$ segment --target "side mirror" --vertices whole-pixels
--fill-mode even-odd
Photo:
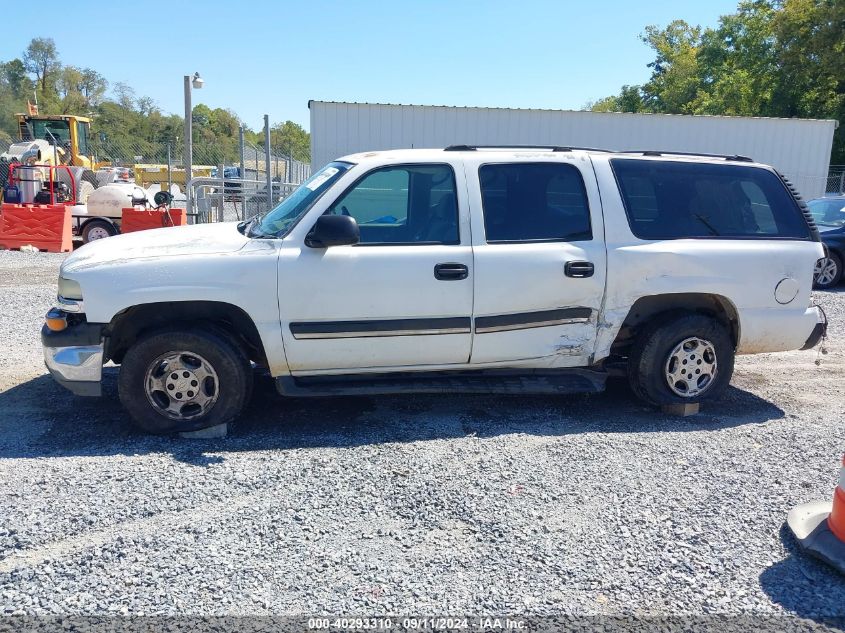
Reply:
[[[321,215],[305,239],[305,245],[312,248],[326,248],[334,246],[350,245],[357,244],[360,240],[360,232],[357,222],[353,217],[340,215]]]

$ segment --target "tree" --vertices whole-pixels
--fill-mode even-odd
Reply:
[[[202,128],[210,124],[212,116],[212,112],[209,107],[201,103],[193,107],[192,112],[192,122],[194,127]]]
[[[717,29],[707,29],[702,36],[698,57],[699,73],[702,79],[699,93],[693,103],[693,112],[701,114],[723,114],[741,116],[778,116],[777,107],[773,100],[773,91],[780,80],[772,26],[772,21],[776,12],[769,0],[751,0],[740,3],[737,13],[721,17]]]
[[[81,94],[80,89],[82,78],[81,70],[73,66],[63,66],[59,74],[58,87],[58,95],[65,98],[68,94],[76,92]]]
[[[0,82],[5,83],[8,87],[12,95],[16,97],[22,97],[30,91],[31,83],[26,74],[26,68],[24,64],[21,60],[17,58],[0,64]]]
[[[153,99],[147,96],[142,96],[137,99],[136,103],[138,112],[143,116],[148,117],[155,113],[159,112],[158,107]]]
[[[692,26],[681,20],[674,20],[663,30],[651,24],[640,38],[656,52],[656,59],[647,66],[652,68],[652,77],[643,87],[643,101],[649,110],[661,112],[690,114],[693,102],[701,83],[697,62],[697,54],[701,37],[701,27]]]
[[[113,83],[108,94],[109,83],[96,69],[62,65],[54,42],[47,38],[34,38],[19,59],[0,60],[0,146],[19,135],[15,112],[26,112],[27,99],[32,99],[32,90],[37,87],[39,108],[42,114],[71,114],[90,115],[93,119],[90,143],[98,159],[131,165],[141,155],[145,162],[164,163],[169,145],[174,160],[178,162],[184,151],[184,120],[178,115],[164,115],[151,97],[137,95],[132,87],[125,83]],[[212,109],[199,103],[193,110],[194,136],[194,164],[216,165],[222,162],[233,165],[239,158],[238,138],[241,121],[235,112],[223,108]],[[299,126],[289,122],[274,127],[274,142],[277,153],[292,150],[296,159],[309,160],[309,135]],[[245,128],[245,139],[254,146],[263,136]]]
[[[56,48],[53,38],[33,38],[23,55],[23,62],[27,71],[35,75],[37,80],[41,85],[41,92],[46,95],[50,75],[59,68],[58,54]]]
[[[720,17],[717,27],[705,29],[677,20],[662,28],[653,25],[646,27],[642,39],[655,53],[651,77],[641,88],[625,86],[619,94],[589,104],[590,109],[602,111],[640,111],[664,113],[819,118],[832,118],[845,123],[845,0],[742,0],[734,13]],[[845,164],[845,125],[840,125],[835,133],[832,162]]]
[[[61,68],[59,75],[58,90],[58,95],[61,99],[61,112],[64,114],[78,114],[87,110],[85,99],[81,91],[82,73],[78,68],[71,66],[66,66]]]
[[[597,100],[588,102],[583,109],[595,112],[619,112],[620,110],[619,104],[616,96],[610,96]]]
[[[81,75],[80,90],[85,99],[86,103],[88,107],[93,107],[99,104],[102,100],[108,87],[108,82],[100,73],[90,68],[81,69]]]
[[[274,150],[283,154],[288,155],[297,160],[303,162],[310,162],[310,135],[299,125],[289,120],[282,123],[278,123],[271,127],[271,144]]]
[[[117,103],[126,110],[135,111],[136,95],[134,89],[124,82],[118,82],[114,84],[113,91]]]

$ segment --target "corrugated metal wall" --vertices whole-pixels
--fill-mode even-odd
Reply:
[[[586,146],[610,149],[651,149],[745,155],[776,167],[792,180],[806,198],[822,196],[827,176],[835,121],[611,113],[568,111],[369,104],[311,101],[310,108],[312,167],[318,167],[335,158],[360,151],[403,148],[436,148],[456,144],[529,144]]]

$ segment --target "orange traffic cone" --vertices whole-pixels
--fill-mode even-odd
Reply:
[[[790,511],[787,518],[787,523],[802,549],[836,568],[845,575],[845,454],[843,459],[839,482],[834,492],[833,502],[813,502],[801,505]]]

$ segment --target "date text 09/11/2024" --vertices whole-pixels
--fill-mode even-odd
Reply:
[[[526,622],[522,619],[507,617],[476,616],[478,617],[407,617],[399,619],[395,619],[388,617],[379,617],[359,618],[355,617],[321,618],[308,618],[308,630],[377,630],[386,631],[390,630],[411,631],[479,631],[522,630],[526,629]]]

